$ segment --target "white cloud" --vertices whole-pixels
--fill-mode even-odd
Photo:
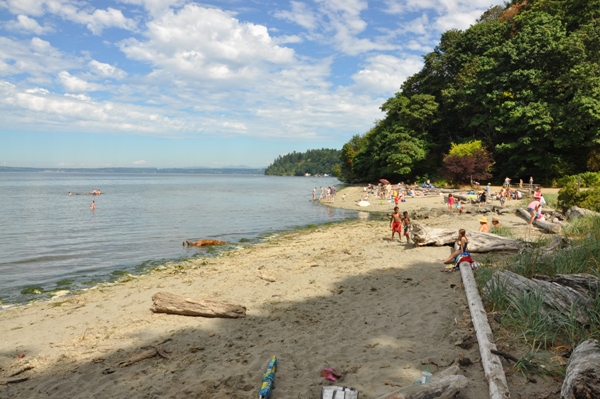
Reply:
[[[93,60],[88,63],[89,68],[93,73],[102,77],[118,79],[123,79],[127,76],[126,72],[109,64],[103,63]]]
[[[276,36],[272,38],[273,42],[277,44],[298,43],[304,42],[303,41],[303,40],[300,36],[296,35],[283,35],[281,36]]]
[[[238,80],[247,81],[254,79],[269,65],[283,65],[291,63],[294,59],[294,51],[276,44],[269,35],[265,26],[241,22],[221,10],[204,8],[197,5],[188,5],[177,11],[170,10],[159,19],[147,23],[146,41],[139,41],[133,38],[120,43],[120,48],[131,59],[145,61],[170,73],[196,79],[218,81]]]
[[[358,90],[369,92],[380,92],[390,95],[399,90],[401,83],[409,76],[417,72],[422,68],[423,62],[421,58],[416,56],[409,56],[403,59],[388,55],[378,55],[369,58],[366,60],[368,64],[365,68],[355,73],[352,77]]]
[[[308,30],[313,30],[317,28],[318,19],[316,13],[310,9],[308,5],[302,2],[296,1],[291,1],[291,5],[292,7],[291,11],[284,10],[276,11],[274,14],[275,17],[293,22]]]
[[[135,30],[137,26],[136,22],[132,19],[125,17],[121,11],[110,7],[105,10],[99,9],[95,9],[89,5],[79,0],[0,0],[0,7],[7,9],[12,13],[27,16],[34,16],[41,17],[47,13],[56,15],[72,22],[85,25],[93,34],[98,35],[106,28],[119,28],[129,30]]]
[[[134,165],[145,165],[147,162],[144,160],[138,160],[131,163]]]
[[[68,97],[75,98],[81,101],[91,101],[91,97],[87,95],[83,94],[78,94],[66,93],[65,96]]]
[[[14,40],[4,37],[0,37],[0,76],[7,76],[24,74],[29,76],[28,80],[35,81],[39,84],[51,80],[46,77],[50,74],[55,74],[62,70],[69,69],[77,66],[79,62],[74,58],[64,55],[57,49],[51,46],[49,42],[36,37],[29,40],[20,41]]]
[[[101,89],[101,86],[91,83],[72,75],[68,71],[63,71],[58,74],[58,80],[64,87],[67,91],[78,92],[83,92],[96,91]]]
[[[25,15],[18,15],[16,20],[7,22],[5,25],[6,28],[10,30],[26,32],[31,32],[35,34],[40,35],[51,32],[53,30],[52,27],[46,26],[41,26],[36,20]]]

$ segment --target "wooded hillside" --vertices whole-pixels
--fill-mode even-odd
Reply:
[[[294,176],[301,176],[307,173],[314,175],[321,174],[337,175],[339,172],[340,151],[333,149],[318,149],[316,150],[309,150],[303,153],[295,152],[278,157],[273,163],[266,168],[265,175]]]
[[[440,176],[440,170],[452,144],[480,140],[494,162],[491,171],[497,183],[507,177],[529,181],[529,176],[535,176],[537,182],[547,182],[565,175],[600,169],[600,0],[528,0],[509,2],[506,7],[494,6],[484,13],[475,25],[464,31],[452,30],[445,32],[436,48],[425,56],[423,69],[407,79],[396,94],[380,107],[386,116],[364,135],[353,137],[342,149],[342,179],[349,182],[370,181],[385,178],[396,181],[408,178]]]

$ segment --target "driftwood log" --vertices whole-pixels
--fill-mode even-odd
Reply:
[[[533,225],[549,233],[559,233],[562,229],[561,225],[539,220],[540,219],[534,219]],[[531,216],[527,210],[520,208],[516,208],[516,214],[524,219],[529,222]]]
[[[600,398],[600,348],[596,340],[590,339],[578,345],[572,354],[566,371],[566,375],[561,390],[561,399],[585,399]]]
[[[476,332],[482,363],[484,369],[485,377],[489,385],[489,395],[490,399],[499,399],[510,398],[510,391],[509,391],[504,370],[500,358],[491,352],[497,350],[492,332],[487,319],[487,315],[483,305],[471,267],[468,262],[461,262],[460,266],[461,275],[467,298],[473,325]]]
[[[578,218],[579,218],[590,215],[595,216],[600,216],[600,213],[590,210],[584,208],[576,207],[578,206],[574,206],[567,210],[567,211],[565,215],[567,219],[568,220],[572,220]]]
[[[213,317],[224,318],[241,318],[246,317],[246,308],[240,305],[222,302],[207,300],[191,299],[165,292],[158,292],[152,296],[153,304],[152,311],[156,313],[164,313],[191,316]]]
[[[459,370],[458,366],[453,366],[432,377],[431,382],[427,384],[417,384],[405,387],[380,397],[380,399],[426,399],[430,398],[441,399],[450,399],[467,386],[468,382],[467,378],[461,375],[456,375]]]
[[[185,241],[183,242],[183,246],[197,246],[197,247],[213,245],[226,245],[231,243],[223,241],[215,240],[199,240],[197,241]]]
[[[523,247],[523,243],[519,241],[490,233],[472,232],[467,232],[466,235],[469,242],[468,247],[469,252],[482,252],[503,251],[516,252]],[[458,239],[458,233],[456,230],[431,228],[413,222],[412,226],[413,242],[418,246],[435,245],[433,246],[453,245]]]
[[[585,295],[568,286],[564,286],[554,281],[548,281],[540,279],[529,279],[509,271],[505,271],[498,274],[488,281],[484,290],[490,290],[494,284],[500,284],[507,292],[506,296],[510,298],[515,298],[524,293],[529,293],[534,292],[539,294],[544,304],[542,311],[551,318],[553,312],[557,312],[567,317],[572,313],[574,318],[581,323],[586,325],[589,321],[585,308],[589,300],[589,295]]]

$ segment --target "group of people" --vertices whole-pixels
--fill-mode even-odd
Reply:
[[[336,190],[335,186],[332,185],[324,189],[323,186],[320,186],[320,191],[318,199],[319,201],[324,200],[325,200],[325,202],[333,203],[335,199],[336,194]],[[313,189],[312,195],[312,199],[313,201],[317,200],[317,189],[315,186]]]

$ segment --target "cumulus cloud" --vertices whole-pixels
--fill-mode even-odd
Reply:
[[[416,56],[409,56],[403,59],[398,58],[390,55],[377,55],[366,59],[367,64],[364,68],[353,75],[352,78],[354,80],[356,88],[362,91],[371,92],[376,91],[390,95],[399,90],[401,83],[409,76],[417,72],[421,69],[423,62],[421,58]]]
[[[5,27],[9,30],[25,32],[30,32],[38,35],[42,35],[53,31],[52,27],[48,26],[41,26],[36,20],[25,15],[18,15],[16,20],[10,21],[5,24]]]
[[[318,18],[315,12],[305,3],[297,1],[291,1],[291,10],[280,10],[275,12],[274,16],[281,19],[284,19],[297,24],[304,28],[309,30],[313,30],[317,28]]]
[[[256,78],[266,64],[275,65],[290,64],[294,59],[294,51],[276,44],[269,35],[266,26],[241,22],[224,11],[200,7],[191,3],[178,11],[171,10],[158,19],[147,23],[148,30],[144,34],[148,40],[140,41],[134,38],[120,42],[120,48],[129,58],[146,62],[176,74],[203,80],[221,81],[234,80],[248,80]]]
[[[145,165],[147,162],[144,160],[138,160],[131,163],[134,165]]]

